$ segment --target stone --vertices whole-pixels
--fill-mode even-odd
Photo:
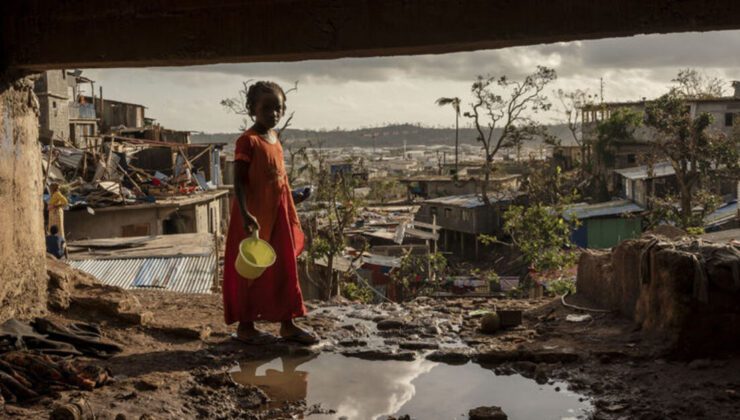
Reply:
[[[398,345],[401,349],[412,350],[435,349],[439,348],[439,344],[435,342],[427,341],[401,341]]]
[[[466,352],[462,351],[450,350],[440,350],[432,352],[425,357],[428,360],[447,364],[452,365],[459,365],[466,364],[470,359],[470,355]]]
[[[481,332],[485,334],[494,334],[500,330],[501,326],[501,320],[498,314],[494,312],[492,313],[488,313],[484,315],[481,320],[480,327]]]
[[[395,329],[399,329],[403,327],[405,323],[401,319],[393,318],[385,318],[378,321],[377,324],[377,328],[382,331]]]
[[[535,380],[538,384],[543,385],[547,383],[548,381],[548,377],[547,368],[543,365],[545,364],[540,364],[536,366],[534,373],[534,378]]]
[[[135,388],[140,391],[154,391],[158,389],[163,385],[163,381],[160,379],[141,379],[134,384]]]
[[[470,420],[507,420],[508,416],[502,411],[501,407],[495,406],[488,406],[490,407],[481,406],[470,410],[468,415]]]
[[[210,326],[197,324],[189,325],[156,325],[158,324],[150,325],[154,323],[153,316],[151,320],[146,321],[150,329],[175,337],[187,340],[206,340],[211,334],[211,330]]]
[[[83,420],[94,419],[95,417],[90,405],[85,399],[80,398],[66,403],[57,403],[52,410],[50,416],[50,420]]]
[[[410,361],[415,360],[416,356],[415,352],[409,351],[394,352],[390,350],[374,349],[376,350],[345,351],[340,354],[349,357],[354,357],[366,360],[387,360]]]
[[[497,312],[499,316],[502,329],[503,328],[510,328],[515,327],[521,325],[522,321],[522,310],[498,310]]]
[[[530,378],[534,377],[537,368],[537,364],[533,362],[525,361],[517,361],[511,363],[511,367],[518,373],[525,377]]]
[[[347,347],[362,347],[367,345],[368,344],[366,340],[356,339],[347,339],[343,340],[338,343],[340,346]]]

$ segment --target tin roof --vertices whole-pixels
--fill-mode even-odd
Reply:
[[[431,199],[424,201],[424,204],[432,204],[452,206],[466,208],[473,208],[485,205],[485,204],[482,198],[479,194],[468,194],[464,195],[457,195],[440,197]],[[502,193],[492,192],[489,193],[489,198],[492,203],[497,202],[505,202],[513,200],[518,195],[522,193],[510,192],[507,191]]]
[[[633,180],[639,180],[648,179],[648,166],[645,165],[636,167],[626,168],[615,170],[615,172],[628,179]],[[656,178],[675,175],[675,170],[669,162],[661,162],[653,165],[653,174],[652,178]]]
[[[738,203],[737,199],[727,203],[718,208],[713,212],[705,217],[704,221],[706,226],[709,227],[729,221],[736,217],[738,209]]]
[[[632,213],[644,211],[644,208],[628,200],[614,200],[612,201],[588,205],[583,203],[571,206],[563,212],[566,219],[585,219],[599,217],[619,215],[626,213]]]
[[[102,283],[127,289],[146,289],[151,288],[182,293],[209,293],[213,284],[216,267],[216,259],[215,254],[207,256],[173,257],[116,259],[93,259],[68,261],[71,266],[86,272],[96,277]]]

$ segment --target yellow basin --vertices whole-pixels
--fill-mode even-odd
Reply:
[[[241,241],[239,248],[239,254],[235,263],[235,267],[239,275],[249,280],[257,279],[266,269],[274,264],[276,259],[276,253],[270,244],[266,241],[260,239],[256,230],[252,236]]]

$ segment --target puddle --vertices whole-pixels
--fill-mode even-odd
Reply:
[[[533,380],[518,375],[496,376],[492,371],[471,363],[460,366],[452,366],[421,359],[413,362],[391,361],[370,361],[329,353],[302,357],[283,357],[270,360],[245,362],[231,372],[237,382],[259,386],[275,400],[282,401],[306,400],[308,406],[319,403],[322,408],[336,410],[335,414],[310,415],[309,419],[382,419],[389,415],[408,414],[417,419],[466,419],[469,409],[485,405],[500,405],[510,419],[571,419],[586,418],[591,407],[588,402],[580,402],[578,394],[567,391],[565,384],[539,385]],[[554,391],[557,385],[562,391]]]

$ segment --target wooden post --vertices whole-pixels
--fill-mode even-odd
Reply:
[[[437,243],[438,239],[437,232],[436,215],[433,215],[432,222],[432,232],[436,239],[433,239],[433,252],[435,255],[438,251],[437,250]]]
[[[219,234],[219,230],[214,227],[214,233],[213,231],[214,239],[214,253],[216,262],[214,270],[212,290],[214,293],[220,289],[219,284],[219,267],[220,251]]]
[[[464,257],[464,233],[462,232],[458,232],[458,233],[460,237],[460,243],[461,257]]]
[[[479,243],[478,238],[474,236],[475,248],[475,257],[477,261],[480,257],[479,256]]]

